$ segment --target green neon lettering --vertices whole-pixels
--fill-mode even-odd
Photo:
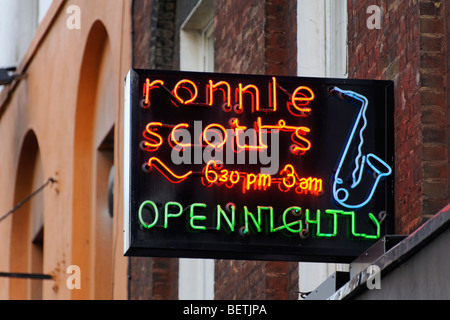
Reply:
[[[314,220],[310,219],[309,209],[308,211],[307,209],[305,215],[306,223],[309,224],[315,224],[316,226],[316,237],[321,238],[331,238],[336,236],[337,234],[337,214],[342,213],[342,211],[338,210],[326,210],[325,214],[333,215],[332,225],[330,228],[332,229],[332,233],[325,233],[321,232],[321,215],[322,215],[320,210],[317,210],[316,215],[316,219]]]
[[[369,213],[369,219],[375,224],[376,228],[376,235],[366,235],[367,239],[373,239],[375,240],[380,238],[381,231],[381,227],[379,222],[376,218],[372,213]]]
[[[316,211],[316,219],[314,220],[310,218],[310,213],[309,209],[306,209],[305,214],[305,220],[307,224],[315,224],[316,226],[316,235],[317,237],[321,237],[320,234],[320,223],[321,211],[319,210]]]
[[[274,232],[283,230],[285,229],[292,233],[298,233],[303,229],[302,225],[302,221],[300,220],[288,223],[287,221],[287,217],[288,213],[294,213],[292,212],[298,213],[302,211],[303,210],[299,207],[290,207],[285,210],[282,216],[282,219],[283,225],[275,229]],[[296,229],[290,228],[296,225],[299,225],[298,229]]]
[[[292,207],[285,210],[282,217],[283,223],[287,230],[292,233],[298,233],[303,229],[302,226],[302,221],[300,220],[293,222],[292,222],[288,224],[286,220],[287,215],[288,213],[297,212],[295,213],[301,212],[301,208],[299,207]],[[292,229],[291,226],[297,225],[295,224],[297,224],[299,225],[299,229]]]
[[[271,233],[275,232],[274,227],[273,211],[273,207],[269,207],[259,206],[257,207],[258,215],[260,218],[262,214],[262,211],[268,211],[269,215],[269,233]]]
[[[355,212],[342,212],[343,216],[344,215],[350,216],[351,226],[351,232],[354,237],[366,239],[371,240],[375,240],[380,238],[380,224],[374,215],[371,213],[368,214],[369,219],[375,224],[376,230],[375,235],[369,235],[362,233],[357,233],[356,230],[356,221]]]
[[[165,207],[164,228],[167,229],[168,227],[168,219],[171,218],[176,218],[180,216],[183,212],[183,208],[181,204],[176,202],[167,202],[165,206]],[[178,208],[178,212],[174,214],[175,213],[169,213],[169,207],[176,207]]]
[[[257,232],[260,233],[261,231],[261,212],[260,210],[256,211],[258,212],[258,217],[257,221],[256,219],[252,213],[248,211],[248,209],[245,205],[244,207],[245,225],[245,232],[248,232],[249,230],[249,216],[253,222],[253,223],[256,228]]]
[[[146,201],[142,203],[139,209],[138,216],[139,220],[141,224],[144,228],[149,229],[153,228],[156,224],[158,220],[159,216],[158,208],[157,208],[156,204],[152,201]],[[146,223],[144,220],[143,216],[143,212],[145,208],[151,208],[149,207],[153,208],[154,214],[154,221],[150,224]]]
[[[332,230],[334,231],[330,234],[325,234],[322,236],[331,238],[336,236],[337,234],[337,214],[341,213],[343,211],[337,210],[326,210],[326,214],[333,215],[333,225]]]
[[[190,221],[189,219],[190,227],[194,230],[206,230],[206,227],[202,226],[199,226],[195,225],[195,221],[202,221],[206,220],[206,216],[195,215],[195,208],[206,208],[206,206],[208,205],[204,204],[194,203],[196,204],[192,204],[190,208]]]
[[[364,238],[365,236],[365,234],[359,233],[356,232],[356,223],[355,212],[350,211],[348,212],[342,212],[342,215],[345,215],[350,217],[350,229],[352,236]]]
[[[217,219],[217,223],[216,230],[220,230],[221,228],[221,217],[223,217],[231,232],[234,232],[235,228],[235,211],[236,207],[233,205],[234,206],[230,206],[231,210],[231,221],[229,218],[226,213],[221,207],[220,205],[217,205],[217,216],[216,214]]]
[[[310,211],[311,210],[307,209],[305,211],[305,218],[306,224],[316,224],[316,220],[314,220],[310,219]],[[318,211],[318,214],[320,214],[320,210],[316,210]],[[316,215],[317,217],[317,212]]]
[[[304,224],[309,228],[312,224],[316,227],[311,229],[313,237],[318,238],[333,238],[337,236],[338,232],[338,217],[348,217],[348,236],[355,238],[370,240],[376,240],[380,238],[381,232],[381,226],[375,215],[368,213],[368,222],[371,226],[373,230],[373,234],[368,234],[357,232],[357,219],[355,211],[346,211],[329,209],[322,212],[316,209],[315,214],[310,212],[310,210],[295,206],[287,208],[280,217],[280,220],[275,221],[275,217],[274,208],[270,206],[258,206],[255,214],[250,211],[247,206],[244,206],[244,220],[245,224],[240,232],[247,234],[253,231],[261,234],[263,221],[262,216],[267,213],[264,217],[265,227],[265,233],[270,234],[285,230],[287,233],[296,234],[300,233],[303,229]],[[183,215],[185,211],[180,203],[174,201],[166,203],[164,207],[164,216],[162,226],[158,226],[159,214],[158,206],[152,201],[149,200],[142,203],[138,212],[138,219],[143,228],[147,229],[151,229],[157,226],[168,230],[169,224],[169,219],[178,218]],[[228,232],[232,233],[236,231],[236,205],[231,205],[225,209],[218,205],[214,216],[215,230],[219,231],[223,229]],[[189,208],[188,226],[193,230],[200,231],[208,230],[206,226],[201,225],[201,222],[207,220],[206,215],[196,214],[208,207],[202,203],[194,203]],[[278,221],[282,224],[276,228],[275,224]]]

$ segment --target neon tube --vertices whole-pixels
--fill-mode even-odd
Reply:
[[[148,167],[149,165],[150,169],[154,167],[155,168],[168,180],[173,183],[180,183],[186,180],[193,172],[194,171],[190,171],[183,175],[177,175],[171,170],[159,159],[155,157],[151,157],[148,162]]]
[[[370,202],[377,188],[380,180],[392,174],[392,170],[387,163],[377,156],[371,153],[367,155],[363,155],[362,150],[364,143],[364,131],[367,125],[366,111],[369,103],[367,98],[359,94],[352,91],[345,91],[338,88],[333,88],[331,92],[336,92],[346,99],[353,99],[361,103],[361,107],[353,125],[348,139],[345,146],[334,176],[333,187],[333,197],[336,202],[345,208],[354,209],[358,209],[363,207]],[[345,160],[348,155],[350,146],[357,133],[357,129],[360,125],[362,121],[362,126],[359,132],[359,136],[358,153],[354,160],[355,168],[352,174],[352,183],[349,189],[355,189],[361,182],[363,172],[366,164],[372,169],[376,176],[365,200],[357,204],[349,204],[347,201],[350,195],[349,191],[343,187],[344,181],[340,176]],[[379,166],[375,166],[373,161],[377,162]]]

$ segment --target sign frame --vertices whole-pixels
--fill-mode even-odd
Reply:
[[[395,175],[394,152],[394,85],[393,81],[312,78],[230,74],[131,69],[125,81],[124,138],[124,256],[135,256],[230,259],[245,260],[282,261],[325,262],[347,263],[354,260],[383,235],[394,234],[394,179]],[[191,233],[197,240],[190,241],[187,234],[173,240],[166,238],[161,233],[170,229],[161,227],[161,214],[155,223],[160,230],[155,237],[147,236],[153,231],[142,226],[147,224],[138,218],[136,210],[144,205],[143,200],[136,201],[137,194],[145,192],[141,186],[137,186],[135,182],[136,171],[140,171],[137,175],[143,175],[141,166],[135,163],[139,143],[135,138],[146,128],[141,124],[138,129],[134,124],[147,107],[145,84],[144,78],[153,80],[179,79],[178,85],[183,79],[193,79],[194,86],[199,83],[207,84],[207,79],[213,79],[216,84],[221,78],[231,83],[269,83],[269,91],[278,85],[280,90],[284,90],[280,84],[289,83],[299,83],[297,89],[301,87],[327,88],[336,100],[356,101],[360,96],[348,88],[363,88],[365,92],[375,92],[383,97],[377,97],[378,112],[376,123],[382,127],[383,142],[375,144],[383,155],[383,159],[371,153],[363,156],[367,164],[378,162],[388,165],[391,170],[380,182],[383,186],[383,211],[377,212],[370,219],[376,219],[379,233],[377,239],[348,241],[348,245],[326,245],[334,239],[317,239],[318,245],[303,245],[300,237],[297,246],[291,244],[284,246],[278,242],[260,245],[251,241],[245,231],[240,230],[240,237],[235,237],[229,242],[222,237],[216,243],[213,236],[209,236],[202,240],[200,231]],[[176,80],[164,88],[156,82],[153,91],[165,91],[166,96],[170,97],[174,105],[165,107],[179,110],[187,100],[176,96]],[[352,210],[356,212],[361,208],[351,206],[344,208],[337,203],[335,214],[331,209],[328,218],[332,219],[339,215],[349,221],[353,221]],[[291,88],[291,102],[298,98],[298,106],[307,104],[308,92],[299,90],[296,94]],[[191,226],[195,226],[197,222],[193,220],[199,218],[198,225],[202,224],[202,215],[196,215],[195,211],[185,207],[181,216],[186,215],[188,220],[191,211]],[[343,200],[336,182],[340,179],[336,176],[333,187],[325,180],[326,188],[334,190],[335,199]],[[153,205],[158,206],[158,211],[163,211],[164,205],[150,195],[146,199]],[[354,130],[351,134],[346,133],[349,141],[358,137],[358,132]],[[199,100],[192,85],[186,92],[190,91],[189,95]],[[364,117],[354,115],[359,123],[370,122]],[[257,217],[252,208],[245,213],[252,218]],[[319,219],[312,214],[306,218],[312,223]],[[356,222],[347,225],[347,234],[351,228],[355,229]],[[336,168],[332,174],[336,174],[337,169],[344,166],[336,161]],[[235,103],[238,99],[238,85],[233,85],[236,91]],[[352,235],[362,235],[354,230]],[[347,152],[345,147],[340,157]],[[186,82],[184,87],[189,87],[190,83]],[[148,123],[150,118],[140,123]],[[301,218],[305,221],[305,213]],[[158,122],[163,119],[153,119]],[[233,232],[238,233],[237,227]]]

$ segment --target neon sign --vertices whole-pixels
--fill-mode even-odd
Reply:
[[[232,188],[237,184],[242,183],[242,192],[244,193],[250,190],[268,190],[273,186],[277,185],[279,190],[283,192],[289,192],[293,187],[297,194],[309,194],[318,196],[323,190],[323,181],[320,179],[310,177],[306,178],[300,178],[292,165],[286,165],[283,170],[280,171],[281,177],[273,177],[270,175],[258,173],[259,174],[248,173],[237,171],[230,171],[226,169],[223,169],[223,165],[211,160],[207,165],[202,175],[203,175],[202,182],[205,187],[210,187],[213,185],[224,185],[228,188]]]
[[[222,74],[167,72],[144,70],[131,70],[126,80],[125,127],[125,254],[132,255],[181,257],[349,262],[387,233],[393,232],[393,87],[391,82]]]
[[[241,234],[258,233],[263,233],[270,234],[282,231],[296,235],[302,232],[310,232],[304,228],[309,225],[315,225],[315,230],[312,236],[316,238],[333,238],[337,236],[338,222],[349,223],[352,238],[371,239],[379,239],[380,235],[380,224],[377,218],[373,214],[369,214],[369,218],[374,230],[373,234],[367,234],[356,232],[355,212],[348,212],[341,210],[329,209],[324,212],[317,210],[314,214],[308,209],[304,210],[300,207],[295,206],[285,209],[281,215],[282,218],[279,226],[275,226],[274,211],[273,207],[257,206],[255,213],[251,212],[247,206],[244,206],[242,211],[244,216],[244,224],[241,230]],[[191,204],[186,210],[180,203],[174,202],[169,202],[164,205],[164,209],[160,213],[156,204],[152,201],[146,201],[141,204],[138,212],[139,222],[144,229],[151,229],[155,228],[168,229],[170,219],[180,218],[183,214],[186,211],[188,226],[191,230],[206,231],[207,227],[202,223],[209,218],[205,215],[197,213],[206,208],[207,204],[197,203]],[[224,230],[233,233],[236,229],[236,207],[231,204],[225,209],[218,205],[213,211],[214,227],[209,230],[220,231]],[[288,216],[295,217],[294,221],[289,221]],[[162,224],[157,224],[161,218],[165,222]],[[145,212],[151,219],[144,218]],[[262,219],[265,214],[267,219]],[[326,233],[324,229],[330,229]]]
[[[345,145],[335,176],[333,186],[333,196],[336,202],[347,208],[356,209],[360,208],[367,204],[372,198],[380,181],[384,178],[392,175],[392,170],[387,163],[375,155],[371,153],[365,156],[362,153],[362,148],[364,144],[364,131],[367,126],[366,112],[369,103],[366,97],[352,91],[345,91],[338,88],[332,88],[332,93],[337,93],[343,100],[360,102],[361,106],[356,119],[352,127],[350,135]],[[356,157],[354,157],[354,169],[352,175],[352,182],[350,189],[356,188],[361,182],[361,179],[366,163],[374,174],[374,180],[368,196],[358,204],[351,204],[347,203],[349,196],[349,191],[341,186],[343,185],[343,180],[340,175],[345,158],[348,156],[349,148],[352,142],[356,137],[357,129],[360,127],[358,136],[359,140]],[[373,163],[371,159],[375,159],[375,164]]]

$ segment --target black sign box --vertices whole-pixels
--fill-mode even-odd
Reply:
[[[394,110],[393,83],[388,81],[307,78],[249,75],[141,70],[131,69],[125,83],[125,169],[124,248],[126,256],[136,256],[330,262],[351,262],[381,237],[394,232],[394,142],[393,119]]]

